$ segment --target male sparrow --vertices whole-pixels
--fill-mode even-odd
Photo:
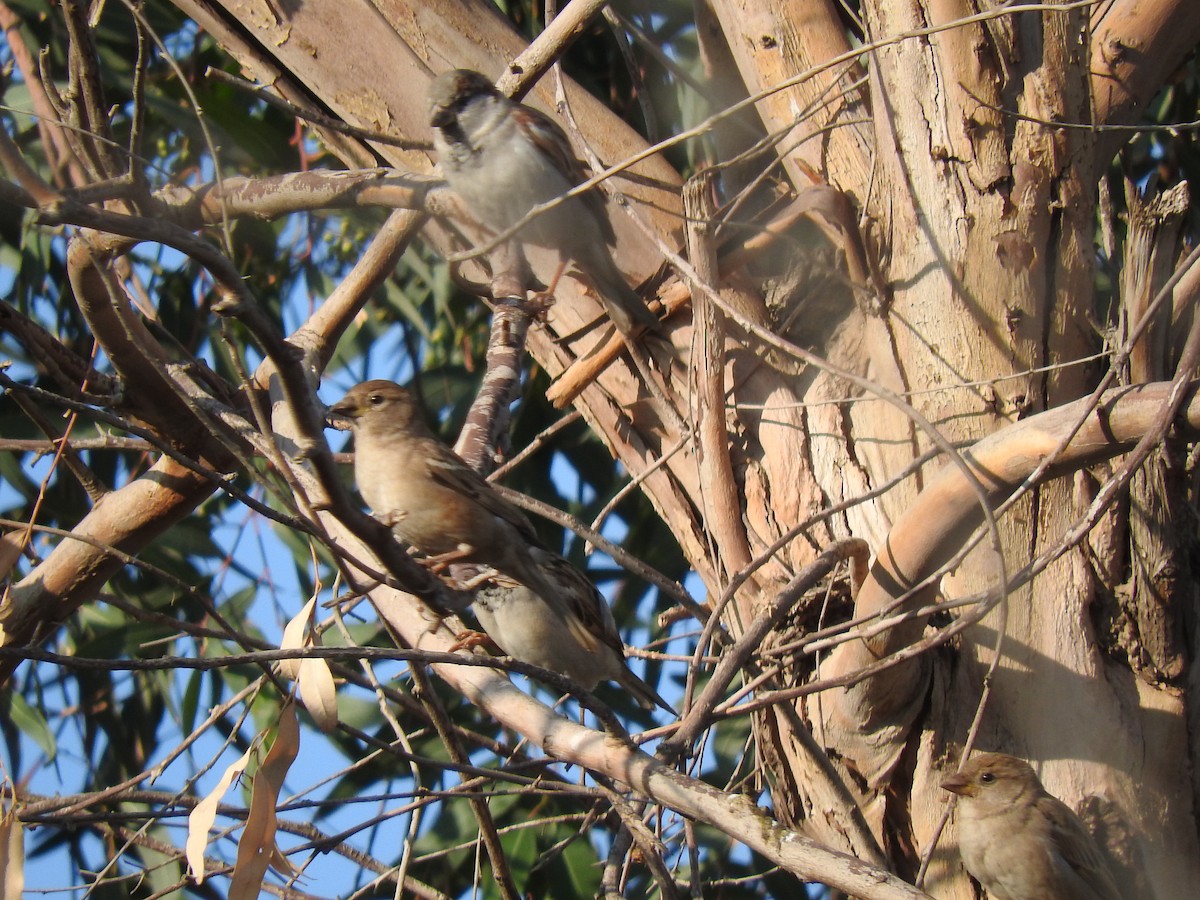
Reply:
[[[440,166],[446,181],[483,225],[502,233],[524,218],[534,206],[560,197],[586,178],[565,134],[547,115],[506,98],[479,72],[457,68],[437,76],[430,88],[431,120]],[[531,220],[515,235],[519,240],[558,251],[563,260],[572,259],[593,284],[599,298],[616,327],[627,336],[639,328],[657,330],[660,324],[615,265],[607,245],[615,239],[600,196],[594,192],[572,198]]]
[[[542,547],[528,518],[466,464],[428,428],[411,393],[393,382],[374,379],[357,385],[330,408],[333,414],[350,419],[355,441],[354,468],[358,490],[377,518],[389,525],[398,537],[422,552],[449,561],[490,567],[518,584],[498,583],[477,591],[476,614],[487,633],[510,656],[568,676],[590,690],[602,678],[621,682],[647,709],[656,703],[669,710],[670,706],[625,666],[623,646],[609,607],[588,578],[560,556]]]
[[[960,852],[968,872],[985,888],[991,900],[1120,900],[1120,894],[1100,852],[1078,816],[1065,804],[1047,792],[1029,764],[1019,758],[997,753],[982,753],[971,758],[957,773],[941,783],[943,788],[959,795],[956,814]]]
[[[473,605],[479,623],[505,654],[566,676],[590,691],[600,680],[613,680],[626,689],[644,709],[650,709],[657,705],[675,715],[673,708],[653,689],[627,667],[623,644],[608,604],[587,576],[556,554],[536,548],[531,552],[546,578],[557,588],[549,594],[540,594],[522,585],[510,586],[499,584],[486,585],[477,591]]]

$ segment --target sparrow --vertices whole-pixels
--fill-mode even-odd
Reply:
[[[481,626],[505,654],[566,676],[590,691],[602,680],[613,680],[626,689],[644,709],[652,709],[656,704],[676,716],[675,710],[651,687],[628,668],[623,645],[609,605],[588,577],[557,554],[536,548],[531,552],[546,578],[557,588],[546,596],[524,586],[486,585],[474,597],[474,612]]]
[[[529,519],[433,434],[425,422],[413,394],[389,380],[371,380],[357,385],[330,408],[331,413],[349,420],[354,437],[354,473],[358,490],[377,518],[387,524],[400,539],[437,560],[489,567],[508,577],[478,589],[474,603],[481,625],[506,654],[571,678],[590,690],[602,679],[612,679],[629,689],[643,706],[671,706],[627,668],[622,643],[609,606],[588,578],[565,559],[542,546]]]
[[[1118,900],[1121,896],[1099,850],[1078,816],[1064,803],[1048,793],[1027,761],[999,753],[982,753],[971,758],[958,773],[943,781],[941,787],[958,795],[957,814],[960,854],[969,873],[986,889],[990,900]]]
[[[439,562],[454,562],[491,567],[515,580],[539,590],[550,589],[529,551],[539,543],[531,521],[517,508],[503,498],[430,430],[412,393],[389,380],[371,380],[355,386],[330,409],[333,414],[349,419],[355,441],[354,470],[357,489],[376,517],[388,525],[399,538]]]
[[[503,233],[527,215],[534,206],[558,198],[587,178],[563,130],[545,114],[503,96],[486,77],[472,70],[455,69],[437,76],[430,87],[431,123],[439,163],[445,179],[483,226]],[[564,262],[570,258],[591,281],[611,320],[627,336],[640,329],[659,330],[660,323],[630,286],[613,260],[608,246],[615,240],[601,197],[594,191],[572,198],[527,222],[514,237],[530,244],[556,250]]]

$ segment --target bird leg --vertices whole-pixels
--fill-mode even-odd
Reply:
[[[483,585],[492,584],[508,587],[517,586],[517,582],[491,567],[468,563],[464,564],[459,562],[460,557],[474,552],[474,548],[465,545],[457,552],[453,552],[433,557],[426,557],[421,560],[431,571],[444,577],[457,591],[469,594],[474,592]],[[453,572],[446,572],[453,565]]]
[[[554,292],[566,268],[567,260],[560,257],[557,269],[549,285],[544,290],[532,292],[526,303],[531,314],[540,321],[544,321],[545,316],[549,308],[555,301]]]
[[[449,647],[449,653],[464,649],[484,648],[491,655],[503,655],[502,651],[492,638],[484,632],[468,629],[456,635],[456,641]]]
[[[470,558],[475,552],[475,548],[471,545],[463,543],[459,545],[453,550],[438,554],[433,554],[425,556],[425,563],[430,570],[436,573],[441,573],[452,564]]]
[[[461,583],[463,591],[473,591],[483,585],[491,583],[506,587],[514,587],[520,583],[504,576],[496,570],[489,567],[484,569]]]

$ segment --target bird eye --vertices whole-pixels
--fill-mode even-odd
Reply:
[[[995,774],[988,772],[986,772],[980,775],[980,781],[985,784],[992,784],[995,780]]]
[[[378,393],[373,393],[368,396],[368,402],[374,406],[378,406],[384,403],[384,398],[382,394]]]

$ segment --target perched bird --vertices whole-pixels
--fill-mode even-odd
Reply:
[[[1119,892],[1101,854],[1082,822],[1068,806],[1048,793],[1026,761],[996,752],[973,756],[957,773],[941,783],[942,788],[959,795],[956,815],[961,856],[969,873],[986,889],[990,900],[1120,900]]]
[[[520,660],[566,675],[590,690],[601,679],[613,679],[627,688],[647,709],[656,703],[669,710],[670,706],[626,667],[622,642],[607,603],[588,578],[560,556],[540,546],[531,522],[429,430],[411,393],[393,382],[374,379],[357,385],[330,408],[332,413],[350,420],[355,440],[355,478],[359,491],[377,518],[389,525],[398,537],[424,553],[442,560],[491,567],[519,584],[494,584],[479,590],[475,602],[480,623],[504,652]]]
[[[657,705],[675,715],[675,710],[653,689],[627,667],[622,642],[608,604],[589,578],[557,554],[535,548],[533,554],[547,579],[556,584],[557,590],[546,597],[524,586],[486,585],[476,593],[474,601],[475,614],[483,628],[504,653],[526,662],[567,676],[590,691],[600,680],[613,680],[626,689],[643,708],[650,709]]]
[[[330,411],[350,420],[355,439],[355,479],[360,493],[378,519],[388,525],[400,539],[440,562],[459,562],[487,566],[538,590],[550,588],[530,554],[538,539],[531,523],[522,512],[502,497],[430,431],[412,394],[392,381],[374,380],[355,385]]]
[[[564,132],[548,116],[504,96],[479,72],[458,68],[437,76],[430,88],[431,120],[439,162],[446,181],[483,225],[502,233],[526,216],[535,205],[551,201],[586,179]],[[591,192],[568,200],[531,220],[516,233],[517,240],[558,251],[563,260],[572,259],[591,281],[612,322],[626,336],[640,327],[657,331],[660,324],[615,265],[608,247],[615,239],[599,194]]]

